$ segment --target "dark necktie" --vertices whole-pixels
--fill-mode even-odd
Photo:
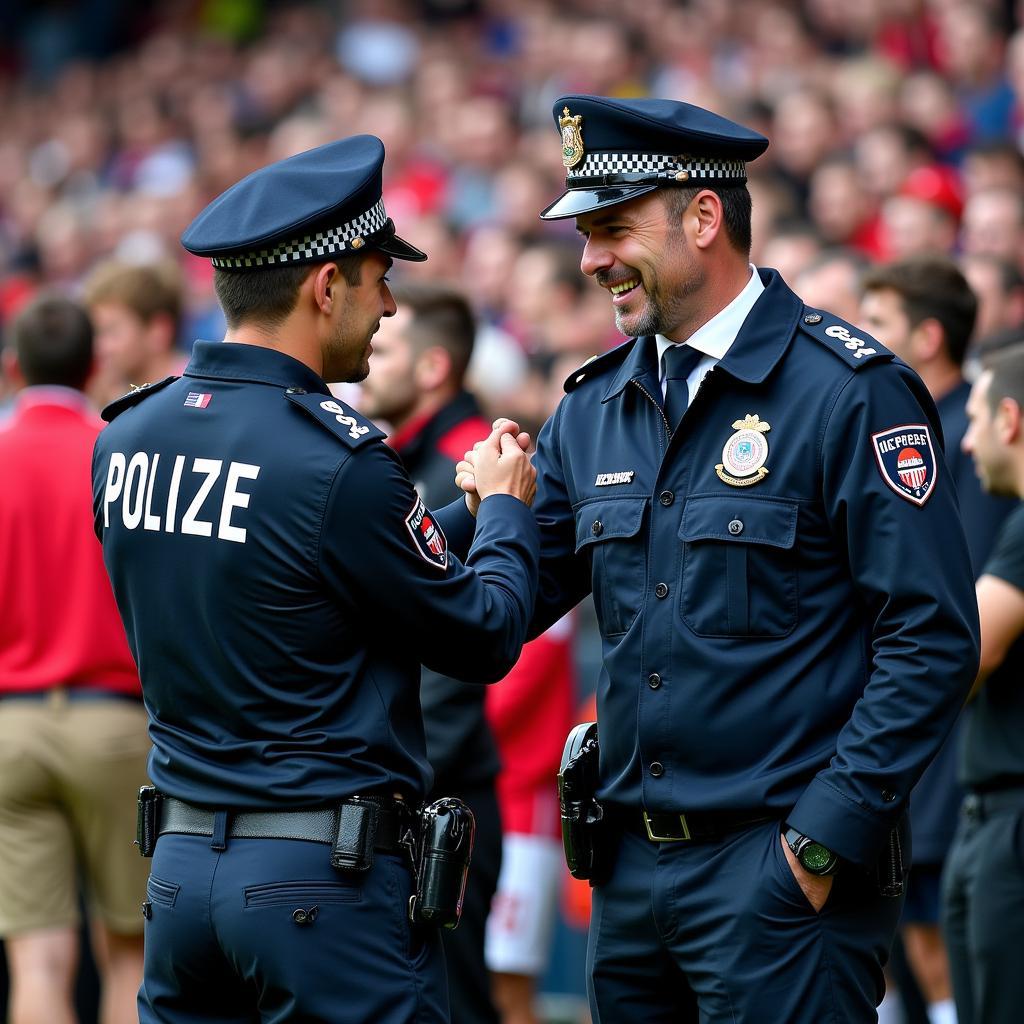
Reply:
[[[702,357],[702,353],[686,344],[673,344],[666,349],[663,356],[665,371],[664,379],[665,383],[664,410],[666,418],[672,430],[676,427],[689,404],[687,378]]]

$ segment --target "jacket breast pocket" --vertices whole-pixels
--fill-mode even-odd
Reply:
[[[684,507],[679,533],[683,548],[680,610],[683,621],[695,634],[708,637],[784,637],[796,627],[798,612],[798,583],[795,544],[799,508],[798,503],[778,499],[710,495],[690,497]]]
[[[592,500],[576,509],[576,552],[587,552],[591,556],[593,593],[602,633],[608,637],[625,634],[636,617],[643,601],[646,584],[646,567],[645,536],[642,529],[648,498],[624,496],[620,498]]]

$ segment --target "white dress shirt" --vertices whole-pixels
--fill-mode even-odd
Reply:
[[[764,288],[756,268],[750,265],[751,276],[744,288],[735,299],[695,332],[685,343],[704,354],[687,378],[688,398],[692,402],[703,379],[710,370],[727,352],[733,343],[742,325]],[[662,357],[667,348],[677,343],[659,334],[656,338],[659,366],[659,373],[663,397],[665,392],[665,371]]]

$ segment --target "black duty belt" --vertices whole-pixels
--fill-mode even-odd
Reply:
[[[963,815],[972,821],[983,821],[994,815],[1024,809],[1024,786],[980,792],[971,792],[965,796],[962,806]]]
[[[777,815],[753,812],[701,812],[687,813],[651,812],[618,808],[612,814],[612,820],[625,830],[638,835],[653,842],[707,842],[716,840],[727,834],[779,820]]]
[[[337,835],[339,810],[335,807],[302,810],[244,811],[230,814],[226,835],[232,838],[287,839],[304,840],[334,845]],[[401,848],[401,842],[414,814],[404,801],[382,797],[351,797],[341,804],[373,804],[379,811],[373,848],[382,852],[398,852]],[[195,806],[173,797],[162,796],[158,835],[172,833],[213,837],[216,811]]]

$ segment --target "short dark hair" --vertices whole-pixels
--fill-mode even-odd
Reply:
[[[407,282],[391,289],[398,308],[410,310],[413,320],[409,340],[418,352],[437,345],[449,353],[452,365],[452,375],[456,383],[461,386],[472,355],[476,330],[476,322],[468,301],[462,293],[454,289],[432,284]]]
[[[98,266],[89,277],[85,290],[85,302],[90,309],[102,303],[113,303],[129,309],[145,324],[149,324],[158,316],[167,316],[176,335],[181,321],[183,288],[180,273],[176,265],[171,263],[133,265],[109,261]]]
[[[992,376],[987,395],[990,409],[994,412],[1003,398],[1011,398],[1024,409],[1024,342],[999,349],[986,356],[982,363],[982,371],[991,371]]]
[[[30,302],[14,320],[11,330],[11,340],[21,373],[28,386],[53,385],[83,390],[92,367],[93,349],[93,326],[83,307],[62,295],[43,293]]]
[[[229,328],[234,329],[244,323],[258,322],[270,327],[280,326],[294,310],[302,283],[311,272],[319,268],[324,263],[305,263],[294,266],[273,266],[242,270],[214,269],[215,291]],[[361,280],[363,253],[344,254],[327,262],[335,263],[347,285],[356,286]]]
[[[956,263],[946,257],[931,255],[922,255],[872,268],[863,277],[864,292],[889,288],[899,294],[911,326],[915,327],[926,319],[936,319],[942,327],[949,357],[958,366],[962,365],[976,319],[978,304],[976,296]]]
[[[732,185],[709,184],[698,186],[671,186],[660,189],[671,217],[680,218],[698,192],[709,190],[718,195],[722,202],[726,233],[734,249],[743,255],[749,257],[752,244],[751,213],[752,203],[750,194],[746,184]]]

